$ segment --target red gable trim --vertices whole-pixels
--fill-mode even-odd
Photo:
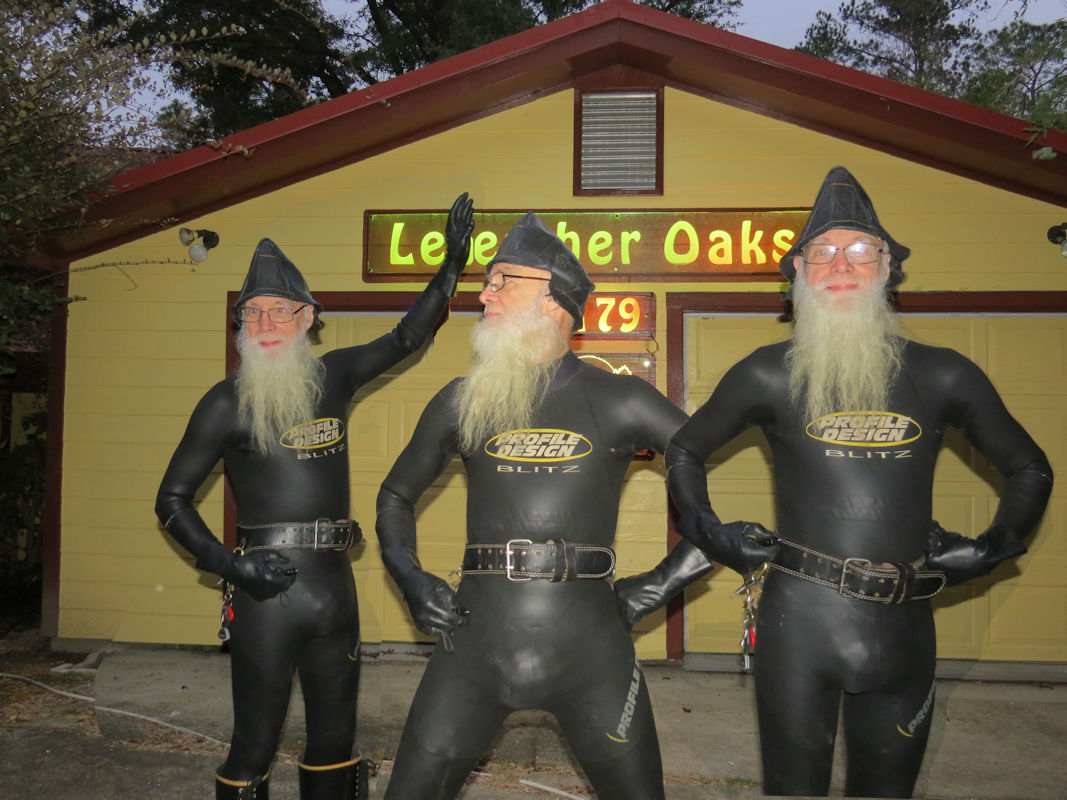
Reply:
[[[573,86],[581,77],[619,65],[658,77],[662,83],[1058,205],[1067,206],[1067,135],[1052,133],[1045,142],[1064,155],[1049,161],[1033,161],[1027,148],[1027,122],[622,0],[606,0],[582,12],[518,34],[228,137],[219,148],[203,146],[123,175],[113,181],[117,192],[94,209],[95,217],[113,220],[107,227],[57,242],[52,255],[76,259],[143,235],[164,220],[174,224],[332,170],[444,130]],[[232,153],[242,148],[252,152],[248,157]]]

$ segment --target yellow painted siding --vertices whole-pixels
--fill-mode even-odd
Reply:
[[[566,90],[181,224],[218,231],[221,241],[202,265],[184,263],[176,225],[73,265],[70,293],[87,298],[70,308],[67,356],[59,635],[205,644],[214,642],[218,592],[193,570],[159,529],[152,510],[155,488],[196,401],[224,372],[226,291],[239,290],[256,242],[270,235],[301,268],[314,291],[415,291],[421,284],[364,284],[361,277],[364,210],[446,208],[460,191],[470,191],[478,208],[753,208],[806,206],[829,166],[845,163],[872,192],[885,225],[917,253],[909,262],[908,290],[1067,290],[1063,258],[1043,237],[1048,227],[1061,222],[1063,210],[670,88],[665,93],[665,191],[663,197],[572,197],[573,94]],[[367,455],[367,473],[353,476],[353,510],[370,533],[375,488],[422,410],[422,397],[385,398],[394,388],[373,385],[353,418],[353,435]],[[659,468],[637,465],[625,493],[619,540],[620,575],[646,568],[662,554],[665,505]],[[355,562],[366,641],[414,634],[392,586],[384,581],[373,541]],[[456,317],[444,330],[457,344],[437,347],[402,376],[426,396],[464,368],[463,322]],[[665,343],[667,291],[776,291],[769,283],[614,284],[601,280],[600,291],[651,291],[657,305],[657,341]],[[463,519],[462,475],[451,473],[426,516]],[[424,558],[445,567],[462,532],[428,530],[420,547]],[[646,658],[665,653],[663,614],[639,625],[638,650]],[[202,494],[201,512],[216,531],[222,523],[222,483],[219,472]],[[365,342],[376,323],[358,322],[347,335]],[[657,382],[665,390],[667,353],[660,349]],[[716,604],[714,590],[698,602]]]

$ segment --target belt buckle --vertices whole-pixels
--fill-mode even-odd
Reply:
[[[869,559],[852,557],[843,559],[841,573],[838,589],[839,596],[845,596],[846,589],[845,584],[848,569],[851,562],[855,562],[856,566],[869,566],[871,563]]]
[[[528,547],[532,545],[532,540],[528,539],[510,539],[505,545],[505,572],[507,580],[513,582],[527,582],[531,580],[531,577],[514,577],[513,574],[516,568],[513,559],[515,545],[527,545]]]

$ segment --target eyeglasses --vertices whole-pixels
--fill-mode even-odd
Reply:
[[[308,304],[304,304],[292,310],[284,307],[275,307],[265,310],[256,307],[244,306],[238,309],[237,314],[239,320],[243,322],[255,323],[260,321],[264,313],[271,322],[277,324],[281,324],[291,322],[297,313],[308,306]]]
[[[550,277],[519,275],[512,274],[496,273],[484,282],[484,287],[494,293],[501,291],[510,279],[514,279],[518,280],[522,279],[544,281],[551,281]]]
[[[880,248],[877,244],[865,242],[855,242],[843,247],[827,244],[816,243],[806,245],[802,250],[802,257],[807,264],[820,265],[832,262],[839,251],[844,252],[847,262],[853,265],[872,263],[878,259],[879,255],[886,252],[885,248]]]

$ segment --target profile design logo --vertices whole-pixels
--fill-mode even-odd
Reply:
[[[510,461],[546,463],[571,460],[585,457],[593,451],[593,444],[582,435],[574,432],[558,429],[527,429],[506,431],[487,441],[484,448],[485,453],[495,458]]]
[[[325,448],[335,444],[342,439],[345,429],[343,421],[337,418],[321,418],[308,423],[304,423],[289,429],[281,435],[279,442],[284,448],[303,450]]]
[[[891,447],[916,441],[922,434],[921,426],[910,417],[890,412],[850,411],[825,415],[807,425],[804,433],[820,442],[838,444],[843,443],[863,447]]]

